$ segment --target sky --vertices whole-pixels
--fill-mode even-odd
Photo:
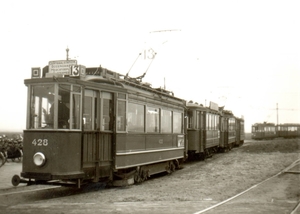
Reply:
[[[88,67],[96,67],[101,66],[116,72],[136,77],[146,72],[143,81],[150,83],[154,87],[163,87],[173,92],[178,97],[207,105],[211,101],[230,110],[237,116],[245,118],[245,132],[251,132],[251,125],[255,123],[267,122],[278,123],[300,123],[300,1],[296,0],[159,0],[112,0],[108,1],[98,0],[69,0],[43,0],[11,0],[0,2],[0,54],[1,68],[0,88],[1,94],[0,131],[21,131],[26,128],[26,110],[27,90],[23,80],[31,77],[31,67],[45,67],[49,61],[66,59],[66,48],[69,48],[69,57]]]

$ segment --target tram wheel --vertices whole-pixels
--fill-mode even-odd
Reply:
[[[21,179],[20,178],[18,175],[15,175],[13,176],[11,181],[13,186],[18,186],[20,182]]]
[[[171,172],[175,172],[176,167],[174,163],[172,161],[170,164],[170,170]]]

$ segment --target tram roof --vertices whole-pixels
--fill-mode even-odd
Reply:
[[[59,73],[59,72],[55,73],[53,70],[51,73],[51,65],[55,64],[55,62],[60,63],[66,63],[69,61],[63,60],[59,60],[57,61],[50,61],[49,64],[42,69],[42,73],[40,68],[32,68],[32,78],[25,80],[25,84],[36,83],[40,83],[53,82],[53,80],[59,82],[63,82],[67,81],[71,83],[75,83],[83,85],[94,82],[108,85],[112,86],[116,88],[121,88],[133,91],[142,92],[149,92],[149,93],[167,97],[181,101],[185,100],[174,96],[174,92],[161,88],[153,88],[150,83],[142,82],[142,78],[140,77],[135,78],[112,71],[105,68],[99,67],[90,67],[86,68],[85,66],[78,65],[78,72],[73,76],[71,71],[64,73],[63,72]],[[36,74],[37,71],[40,74]],[[70,62],[74,63],[73,61]]]

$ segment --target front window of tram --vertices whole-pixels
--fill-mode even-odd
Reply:
[[[30,110],[29,129],[80,129],[80,105],[81,95],[80,88],[75,86],[67,85],[60,85],[56,89],[54,84],[50,84],[48,85],[38,85],[32,86],[31,96],[30,103]],[[55,91],[59,91],[55,97]],[[73,102],[70,102],[72,98]]]

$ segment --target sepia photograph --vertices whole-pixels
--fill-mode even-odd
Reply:
[[[242,214],[249,213],[300,214],[300,1],[294,0],[159,0],[85,0],[43,0],[13,0],[0,2],[1,33],[0,44],[0,54],[2,69],[0,81],[1,106],[0,113],[0,212],[11,214],[47,213],[160,214]]]

